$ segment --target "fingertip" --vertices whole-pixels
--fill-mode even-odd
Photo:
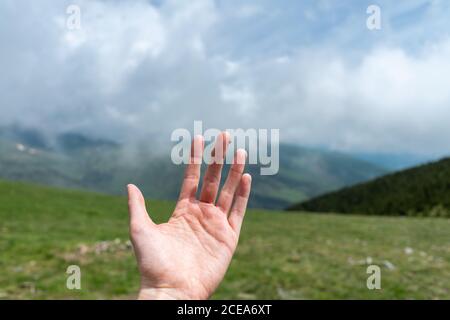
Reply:
[[[239,154],[241,154],[245,156],[246,158],[247,156],[247,151],[245,149],[241,148],[240,148],[238,149],[237,149],[236,153]]]
[[[145,201],[143,195],[139,188],[135,185],[133,184],[129,184],[127,185],[128,197],[130,201],[146,202]]]
[[[128,194],[130,197],[132,193],[134,188],[135,188],[137,187],[133,184],[129,184],[126,186]]]
[[[240,164],[245,164],[247,157],[247,151],[245,149],[239,148],[236,152],[237,163]]]
[[[193,140],[191,154],[191,158],[193,159],[193,163],[196,164],[201,164],[202,157],[203,153],[204,143],[204,139],[202,135],[196,135]]]
[[[195,135],[192,142],[192,145],[194,149],[194,153],[197,154],[200,152],[202,152],[204,144],[204,138],[202,135],[198,134],[199,135]]]
[[[200,134],[198,134],[194,136],[194,141],[199,141],[203,142],[203,138],[204,139],[202,135]]]
[[[245,198],[248,198],[250,194],[251,187],[251,183],[252,179],[251,175],[247,173],[246,173],[242,175],[237,192],[237,195],[241,196]]]
[[[204,137],[201,135],[196,135],[193,140],[193,144],[195,151],[194,153],[197,153],[202,152],[204,144]]]
[[[128,203],[130,218],[132,222],[134,221],[138,223],[133,223],[134,227],[138,226],[145,219],[149,219],[146,208],[145,199],[142,193],[138,187],[133,184],[127,184],[128,194]]]
[[[131,195],[137,195],[142,194],[140,190],[136,185],[132,184],[128,184],[127,187],[128,193]]]
[[[243,173],[242,180],[243,181],[245,185],[251,185],[252,180],[252,176],[249,173],[245,173],[244,175]]]
[[[223,131],[224,138],[225,140],[228,144],[231,143],[231,136],[229,132],[227,131]]]

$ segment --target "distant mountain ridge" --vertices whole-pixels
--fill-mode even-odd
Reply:
[[[115,142],[87,137],[77,133],[66,133],[50,140],[46,140],[46,136],[36,130],[16,128],[12,130],[0,129],[0,178],[12,180],[21,180],[54,186],[86,189],[113,194],[120,194],[124,192],[124,186],[128,183],[134,183],[140,186],[148,198],[163,199],[177,199],[184,168],[171,163],[169,153],[152,153],[145,149],[138,148],[130,150]],[[248,170],[252,175],[254,180],[250,206],[274,209],[283,208],[298,201],[376,177],[386,173],[383,168],[339,153],[316,150],[289,145],[280,145],[280,172],[274,176],[260,176],[260,165],[249,165]]]
[[[288,210],[320,212],[351,213],[375,215],[411,215],[434,216],[450,217],[450,157],[444,159],[384,176],[371,181],[326,194],[291,206]]]
[[[351,155],[356,158],[361,159],[374,164],[390,170],[391,171],[397,171],[402,170],[424,164],[433,160],[439,158],[439,156],[422,155],[403,153],[352,153]]]

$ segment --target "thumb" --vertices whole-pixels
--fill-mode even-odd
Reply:
[[[127,187],[128,195],[128,205],[130,217],[130,222],[131,226],[142,227],[147,221],[151,221],[148,215],[146,208],[145,201],[144,197],[139,189],[133,184],[129,184]]]

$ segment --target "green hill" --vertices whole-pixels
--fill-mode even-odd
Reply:
[[[124,185],[131,182],[137,184],[152,198],[172,200],[177,198],[184,168],[171,163],[169,153],[150,153],[148,147],[128,149],[116,143],[88,138],[77,134],[67,134],[59,136],[55,141],[46,143],[45,137],[34,131],[21,131],[17,129],[6,131],[8,134],[0,132],[0,178],[11,180],[28,181],[51,186],[85,189],[112,194],[121,194]],[[382,175],[387,172],[374,165],[342,154],[286,145],[280,145],[280,172],[274,176],[260,176],[258,165],[248,166],[254,178],[254,196],[250,203],[251,207],[271,208],[280,209],[299,201]]]
[[[369,217],[359,216],[295,214],[257,210],[248,210],[238,249],[224,280],[213,297],[219,299],[450,299],[450,275],[450,219],[428,218]],[[138,287],[138,274],[133,254],[128,242],[128,217],[125,197],[43,187],[27,184],[0,181],[0,299],[113,299],[134,298]],[[154,221],[165,222],[174,205],[170,202],[149,200],[148,207]],[[382,290],[368,290],[366,286],[367,275],[366,270],[369,264],[379,265],[382,272]],[[74,264],[81,267],[81,289],[72,291],[66,288],[67,267]]]
[[[440,216],[450,217],[450,157],[439,161],[384,176],[369,182],[350,187],[309,200],[293,206],[288,210],[303,210],[317,212],[330,212],[355,213],[377,215],[407,215]]]

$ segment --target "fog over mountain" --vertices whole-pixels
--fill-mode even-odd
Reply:
[[[0,179],[25,181],[60,187],[84,189],[113,194],[124,194],[127,183],[136,183],[150,199],[169,199],[173,200],[177,199],[184,169],[182,165],[176,165],[171,161],[169,152],[163,152],[143,147],[139,149],[139,144],[121,145],[108,140],[94,139],[75,133],[57,135],[56,139],[49,140],[37,130],[0,129]],[[254,184],[249,205],[253,207],[281,209],[298,201],[346,186],[372,179],[386,173],[384,169],[364,161],[340,153],[317,150],[282,144],[280,148],[280,161],[279,172],[275,175],[261,175],[261,165],[247,165],[247,172],[252,173]],[[225,171],[230,168],[226,164]]]
[[[221,1],[205,0],[183,1],[110,1],[91,0],[69,1],[27,1],[5,0],[0,2],[0,96],[1,126],[17,125],[40,129],[50,135],[63,132],[79,132],[87,135],[129,143],[136,141],[170,143],[170,133],[177,128],[192,128],[194,120],[203,120],[205,127],[228,128],[279,128],[284,142],[351,152],[411,153],[432,156],[447,154],[450,148],[450,90],[450,48],[449,25],[450,5],[448,1],[378,1],[382,15],[382,30],[370,31],[366,27],[368,1],[351,1],[340,4],[328,1],[287,1],[283,9],[274,1]],[[81,29],[71,30],[67,27],[67,6],[75,3],[80,9]]]

